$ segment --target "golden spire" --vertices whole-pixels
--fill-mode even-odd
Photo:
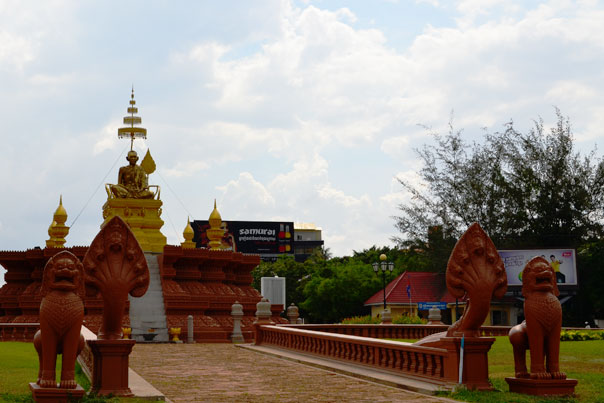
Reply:
[[[193,228],[192,228],[188,216],[187,220],[187,224],[183,232],[183,236],[185,240],[185,241],[181,243],[182,248],[184,249],[195,248],[195,242],[192,241],[194,234]]]
[[[222,227],[222,220],[220,214],[217,209],[216,204],[216,200],[214,200],[214,208],[209,217],[209,222],[210,228],[206,230],[206,235],[209,240],[208,247],[213,250],[217,250],[222,249],[222,243],[221,241],[224,235],[225,231]]]
[[[46,242],[46,246],[56,248],[63,247],[66,241],[65,238],[69,232],[69,227],[64,225],[68,217],[67,213],[65,209],[62,204],[62,196],[61,194],[59,205],[56,210],[53,216],[53,221],[48,229],[48,233],[50,237]]]
[[[130,107],[128,107],[127,112],[131,115],[123,117],[123,123],[131,126],[129,127],[118,128],[118,138],[131,138],[131,150],[133,150],[133,142],[135,138],[141,138],[146,139],[147,129],[140,127],[135,127],[136,124],[142,124],[142,118],[134,115],[139,112],[134,99],[134,90],[132,86],[131,100],[129,101]]]

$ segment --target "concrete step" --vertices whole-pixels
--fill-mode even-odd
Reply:
[[[146,258],[149,270],[150,278],[149,286],[146,294],[139,298],[129,296],[130,302],[130,319],[133,338],[138,341],[145,341],[143,335],[148,334],[148,329],[153,328],[156,335],[153,339],[154,342],[160,342],[169,340],[161,282],[159,271],[159,265],[157,261],[157,254],[145,253]]]

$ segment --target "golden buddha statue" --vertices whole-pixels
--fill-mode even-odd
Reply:
[[[127,155],[128,165],[120,167],[118,175],[118,184],[109,186],[114,197],[121,198],[149,199],[154,197],[154,193],[150,191],[147,178],[147,173],[141,166],[136,164],[139,159],[135,150],[130,150]]]
[[[144,252],[162,253],[167,240],[160,230],[164,223],[161,217],[163,203],[160,198],[160,187],[156,185],[149,185],[148,178],[156,169],[156,165],[148,149],[142,161],[137,165],[139,158],[133,147],[134,139],[146,139],[147,129],[137,126],[142,123],[141,117],[137,116],[138,111],[132,90],[128,111],[129,116],[124,116],[125,127],[118,128],[118,138],[126,138],[130,140],[130,150],[127,155],[128,165],[119,168],[117,184],[104,184],[108,197],[103,207],[104,225],[115,216],[120,216],[129,226]]]

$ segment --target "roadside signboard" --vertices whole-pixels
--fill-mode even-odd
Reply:
[[[258,254],[269,257],[273,259],[282,254],[293,254],[293,222],[273,222],[251,221],[222,221],[222,226],[225,231],[224,237],[221,239],[223,249],[250,254]],[[210,228],[208,220],[196,220],[191,223],[194,231],[194,236],[193,240],[198,248],[206,248],[209,241],[206,234],[206,230]]]
[[[446,310],[448,305],[444,302],[418,302],[418,310],[428,310],[432,308],[437,308],[441,310]]]
[[[576,253],[574,249],[532,249],[530,250],[500,250],[498,252],[503,261],[506,270],[508,285],[522,285],[522,278],[521,274],[527,262],[535,256],[540,256],[546,259],[554,269],[556,276],[556,282],[560,285],[577,285],[576,257]]]

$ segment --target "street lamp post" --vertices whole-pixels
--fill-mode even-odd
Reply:
[[[390,312],[387,310],[386,299],[386,274],[389,270],[390,274],[394,268],[394,262],[387,262],[387,257],[384,253],[379,256],[380,262],[376,262],[372,264],[373,269],[377,276],[381,270],[383,282],[383,306],[382,319],[382,323],[389,323],[391,320]]]

